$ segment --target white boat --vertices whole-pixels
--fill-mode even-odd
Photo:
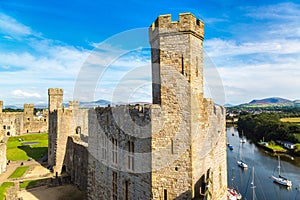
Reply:
[[[234,181],[233,170],[234,170],[232,167],[232,175],[231,179],[232,183],[232,186],[228,186],[227,191],[227,199],[230,200],[240,200],[242,199],[242,195],[239,193],[238,189],[234,187]]]
[[[240,160],[237,161],[237,165],[242,168],[244,169],[248,168],[248,165],[243,161],[242,154],[242,149],[240,144],[239,148],[239,152]]]
[[[277,177],[273,175],[271,176],[274,181],[275,182],[284,186],[291,187],[292,185],[292,181],[291,181],[284,177],[280,175],[280,167],[281,169],[280,162],[280,158],[278,155],[278,177]]]
[[[244,162],[241,160],[239,161],[237,161],[238,166],[242,168],[248,168],[248,165]]]
[[[227,196],[228,200],[241,200],[242,198],[242,196],[237,189],[232,187],[228,187],[228,189]]]

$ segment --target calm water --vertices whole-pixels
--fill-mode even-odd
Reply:
[[[273,181],[270,177],[274,172],[276,176],[278,162],[277,155],[273,155],[258,147],[248,140],[243,144],[240,143],[240,138],[237,130],[233,127],[229,127],[227,130],[227,141],[234,146],[234,150],[230,151],[227,147],[228,182],[228,185],[232,185],[232,177],[234,177],[233,185],[238,188],[244,199],[252,200],[252,190],[251,186],[252,172],[252,166],[254,166],[254,181],[256,198],[254,199],[261,200],[300,200],[300,192],[299,188],[300,184],[300,158],[295,158],[293,159],[289,156],[281,155],[281,167],[282,175],[285,176],[292,181],[293,185],[290,190],[273,182]],[[248,166],[248,169],[243,170],[237,166],[236,161],[240,157],[241,151],[243,159]],[[233,132],[235,136],[231,136]]]

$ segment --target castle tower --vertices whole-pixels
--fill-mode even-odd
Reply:
[[[3,102],[4,101],[0,100],[0,113],[2,113],[3,107]]]
[[[63,103],[62,105],[63,99],[63,89],[57,88],[49,88],[48,91],[48,98],[49,112],[53,112],[53,111],[63,107]]]
[[[24,122],[31,122],[33,120],[34,112],[34,104],[24,104],[24,116],[23,114],[24,120],[23,118]]]
[[[179,15],[179,21],[175,22],[171,20],[171,15],[161,15],[157,19],[149,28],[150,43],[152,50],[152,91],[154,108],[152,114],[152,187],[153,199],[196,199],[205,197],[208,199],[226,199],[226,190],[227,186],[226,171],[226,156],[225,139],[220,142],[220,147],[212,148],[214,137],[213,131],[225,135],[225,118],[224,113],[218,114],[216,110],[224,110],[222,109],[217,109],[211,100],[203,98],[203,74],[202,47],[204,36],[204,23],[188,12]],[[214,116],[213,110],[216,111]]]
[[[62,104],[63,100],[63,89],[57,88],[49,88],[48,91],[48,105],[49,109],[48,120],[48,164],[54,167],[55,166],[57,165],[57,160],[61,160],[64,153],[65,152],[60,152],[59,142],[61,130],[61,117],[62,113],[61,110],[63,106]]]

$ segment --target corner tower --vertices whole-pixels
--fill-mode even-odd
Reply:
[[[2,113],[3,109],[3,102],[4,101],[0,100],[0,113]]]
[[[179,15],[179,21],[171,21],[171,15],[161,15],[157,19],[149,28],[149,34],[152,51],[152,79],[153,111],[151,116],[152,126],[152,189],[153,199],[200,199],[205,197],[207,199],[226,199],[227,184],[226,173],[226,152],[224,136],[225,136],[225,116],[222,108],[217,108],[213,103],[211,99],[204,99],[203,94],[204,89],[203,82],[203,63],[202,50],[204,35],[204,23],[200,20],[190,13],[184,13]],[[217,148],[213,149],[214,141],[218,136],[214,133],[224,134]]]
[[[57,88],[49,88],[48,91],[48,100],[49,112],[53,112],[53,111],[58,109],[61,108],[62,108],[63,104],[62,106],[63,98],[63,89]]]

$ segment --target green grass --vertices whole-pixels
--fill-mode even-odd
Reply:
[[[20,166],[22,167],[18,167],[8,178],[17,178],[22,177],[27,170],[28,170],[29,166]]]
[[[5,198],[5,193],[7,188],[15,185],[14,184],[13,182],[4,182],[0,187],[0,200],[4,200]]]
[[[10,137],[8,140],[7,145],[7,160],[15,161],[19,161],[26,160],[29,158],[34,158],[32,159],[38,160],[44,155],[47,153],[48,149],[48,135],[47,133],[43,133],[41,134],[32,134],[21,136]],[[27,145],[23,145],[22,142],[38,142],[38,144]],[[19,141],[20,138],[23,141]]]
[[[44,179],[39,179],[35,180],[27,180],[20,184],[20,188],[27,188],[35,186],[37,183],[43,180],[46,180]]]
[[[288,151],[281,146],[277,145],[269,144],[267,147],[272,149],[276,151],[280,151],[285,152]]]

